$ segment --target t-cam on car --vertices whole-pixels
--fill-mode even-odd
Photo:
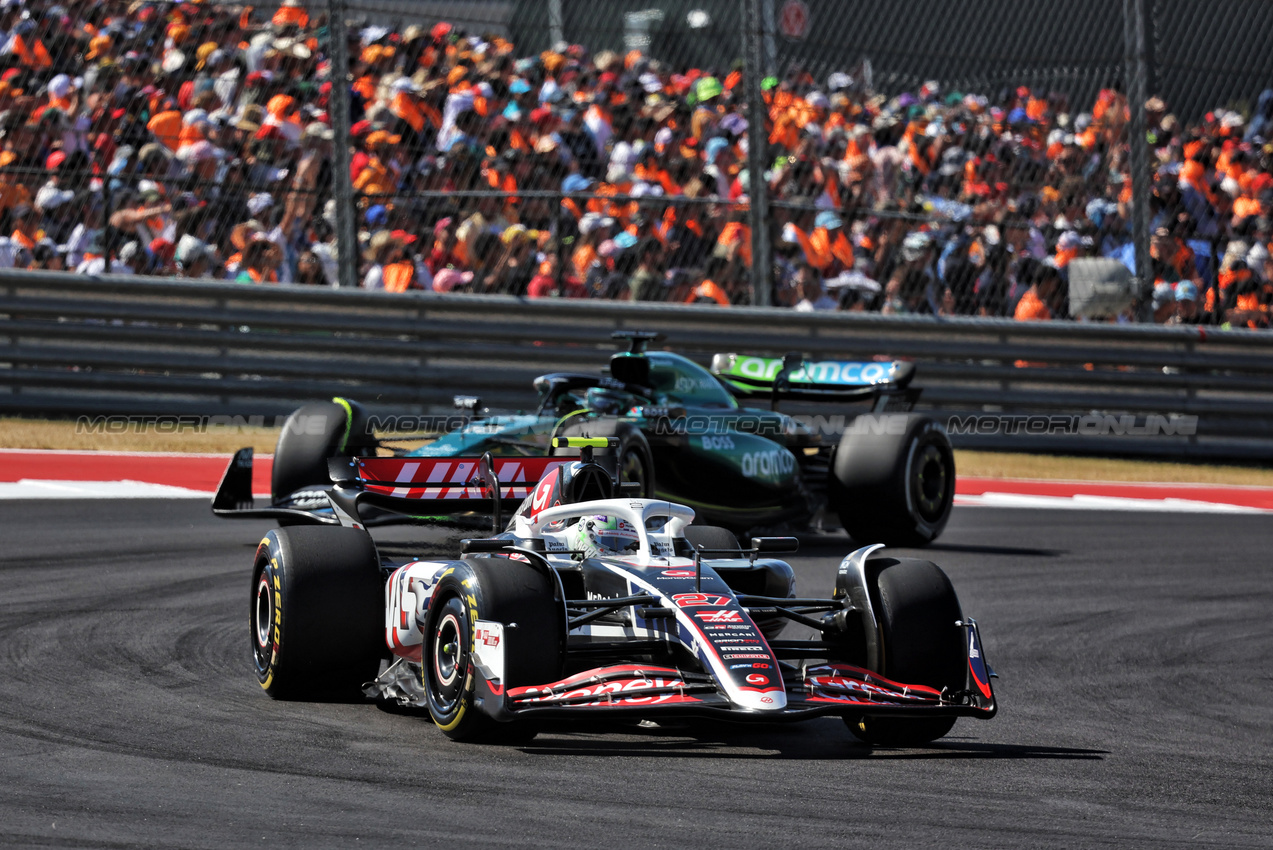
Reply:
[[[443,732],[456,740],[525,741],[544,719],[580,717],[638,719],[693,717],[766,723],[838,715],[856,737],[875,745],[916,745],[942,737],[960,717],[991,718],[997,708],[977,623],[965,615],[946,573],[929,561],[891,556],[880,544],[860,548],[844,557],[829,595],[798,595],[792,566],[775,555],[796,550],[795,538],[756,537],[745,550],[725,528],[694,525],[695,511],[686,505],[634,495],[639,485],[618,482],[592,451],[617,447],[617,439],[559,438],[578,458],[524,458],[518,475],[534,483],[502,484],[490,458],[340,458],[331,460],[328,500],[341,525],[306,525],[270,530],[256,551],[251,586],[250,639],[257,681],[275,698],[312,698],[358,694],[426,711]],[[495,515],[493,536],[462,540],[456,559],[392,561],[381,557],[361,517],[367,509],[417,515],[462,504]],[[793,622],[815,632],[810,639],[783,639],[784,627]],[[465,467],[459,485],[452,483],[457,462]],[[506,525],[500,517],[512,505],[517,509]],[[227,478],[244,473],[231,464]]]

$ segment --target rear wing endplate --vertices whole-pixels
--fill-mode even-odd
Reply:
[[[219,484],[212,503],[212,512],[218,517],[230,519],[269,519],[297,524],[338,524],[338,520],[329,512],[324,513],[308,508],[293,507],[294,502],[275,504],[260,508],[256,507],[252,489],[254,450],[249,447],[238,450],[231,460]]]

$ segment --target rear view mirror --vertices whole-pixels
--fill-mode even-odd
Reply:
[[[752,537],[751,542],[751,548],[757,554],[789,554],[798,552],[799,540],[794,537]]]

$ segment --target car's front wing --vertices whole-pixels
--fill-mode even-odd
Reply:
[[[598,714],[617,717],[666,715],[707,717],[742,722],[775,722],[803,720],[822,715],[857,716],[967,716],[987,719],[995,715],[998,706],[988,688],[973,687],[953,692],[895,682],[856,666],[832,663],[783,672],[787,705],[769,710],[737,707],[722,693],[709,675],[670,667],[630,664],[596,668],[547,685],[513,688],[489,695],[499,701],[501,719]],[[975,624],[970,624],[969,634],[976,634]]]

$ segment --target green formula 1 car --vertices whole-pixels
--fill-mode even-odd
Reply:
[[[423,446],[395,454],[424,459],[454,458],[458,462],[437,483],[463,484],[472,460],[489,453],[500,465],[499,479],[510,482],[517,476],[508,459],[549,455],[553,437],[614,437],[620,441],[614,462],[621,480],[639,483],[641,495],[691,505],[702,522],[741,532],[764,528],[801,528],[837,520],[858,542],[916,546],[936,540],[950,516],[955,486],[954,457],[944,429],[934,418],[909,412],[920,391],[912,386],[914,364],[902,362],[807,361],[799,355],[771,358],[717,353],[708,369],[677,353],[645,350],[658,335],[642,332],[619,332],[630,344],[597,373],[550,373],[533,381],[539,399],[533,414],[485,414],[475,398],[456,400],[472,412],[461,424]],[[353,402],[338,400],[301,407],[285,427],[275,455],[271,507],[255,510],[242,486],[223,485],[213,505],[219,516],[271,516],[285,523],[334,522],[324,491],[329,485],[327,459],[334,456],[375,456],[375,421]],[[775,409],[781,401],[820,402],[828,414],[792,415]],[[769,407],[747,406],[742,402],[764,399]],[[241,453],[235,462],[241,467],[252,462]],[[507,509],[516,509],[516,496],[509,494]]]

